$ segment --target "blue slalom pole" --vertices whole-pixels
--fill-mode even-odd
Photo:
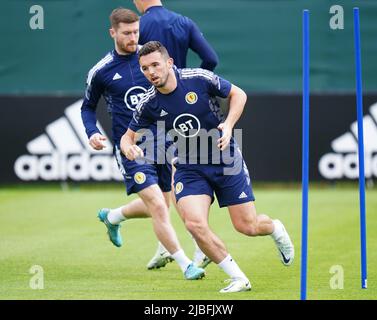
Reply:
[[[307,294],[307,261],[308,227],[308,202],[309,180],[309,95],[310,91],[309,86],[309,52],[310,48],[309,41],[309,10],[304,10],[303,13],[303,84],[303,94],[302,101],[303,105],[302,142],[302,230],[301,253],[301,300],[306,300]]]
[[[362,85],[361,53],[360,38],[359,8],[353,8],[354,20],[354,31],[355,53],[356,79],[356,89],[357,111],[358,135],[358,150],[359,172],[359,191],[360,213],[360,228],[361,250],[361,285],[363,289],[367,289],[367,260],[366,237],[366,218],[365,195],[365,182],[364,159],[364,148],[363,125],[363,108]]]

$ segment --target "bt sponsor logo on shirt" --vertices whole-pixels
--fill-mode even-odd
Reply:
[[[147,91],[144,87],[139,86],[135,86],[133,87],[132,87],[126,92],[124,97],[124,101],[128,109],[132,110],[130,111],[135,111],[135,109],[139,102],[143,97]]]

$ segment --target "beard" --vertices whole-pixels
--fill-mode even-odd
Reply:
[[[137,43],[129,43],[125,44],[124,42],[118,42],[117,40],[117,45],[120,50],[124,53],[127,54],[131,54],[136,52],[137,50]]]
[[[155,85],[156,88],[160,88],[165,87],[166,84],[169,78],[169,73],[167,73],[166,77],[161,79],[161,80],[160,84]]]

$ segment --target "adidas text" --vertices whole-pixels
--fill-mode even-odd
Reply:
[[[19,156],[14,163],[14,170],[16,174],[21,180],[26,181],[44,180],[49,181],[62,181],[66,180],[81,181],[95,180],[97,181],[122,180],[122,176],[117,167],[116,162],[112,154],[112,144],[106,140],[107,145],[105,150],[97,151],[93,150],[89,147],[80,116],[80,109],[82,104],[82,100],[78,100],[66,108],[63,116],[55,120],[47,125],[44,133],[28,142],[26,146],[29,154]],[[103,132],[101,125],[97,123],[98,128]]]
[[[359,177],[358,164],[358,157],[357,153],[342,154],[332,153],[327,153],[320,158],[319,165],[319,171],[322,176],[327,179],[340,179],[345,178],[352,179],[356,179]],[[370,178],[377,177],[377,154],[367,153],[365,155],[365,177]]]
[[[22,181],[32,181],[40,179],[50,181],[64,180],[69,179],[75,181],[86,181],[90,180],[103,181],[116,180],[121,181],[122,177],[118,169],[115,161],[112,155],[91,155],[85,151],[82,154],[66,155],[54,152],[50,155],[44,155],[40,156],[32,155],[23,155],[18,158],[15,163],[14,168],[16,174]]]

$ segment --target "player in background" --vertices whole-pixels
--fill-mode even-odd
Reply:
[[[128,130],[121,140],[121,149],[128,159],[132,160],[143,155],[143,151],[135,144],[136,132],[160,121],[164,123],[166,132],[183,137],[179,143],[184,142],[186,147],[183,152],[178,148],[178,160],[175,176],[175,192],[177,203],[187,229],[193,236],[204,253],[231,277],[230,284],[219,292],[225,293],[251,290],[250,282],[228,252],[224,244],[208,225],[209,210],[215,193],[220,207],[227,207],[234,227],[239,232],[252,237],[270,235],[276,244],[282,263],[287,266],[292,264],[294,257],[294,248],[289,236],[281,222],[262,214],[258,215],[256,211],[249,173],[237,143],[232,136],[233,127],[242,114],[247,97],[244,91],[213,73],[202,69],[176,69],[166,49],[159,42],[151,41],[143,46],[138,53],[140,65],[146,77],[156,89],[138,104]],[[197,151],[199,130],[211,131],[217,133],[217,137],[206,135],[209,147],[205,154]],[[221,113],[216,97],[229,98],[229,112],[225,120]],[[204,137],[200,136],[201,145]]]
[[[197,279],[204,276],[204,270],[195,266],[181,248],[171,223],[168,209],[171,186],[171,168],[165,164],[160,165],[148,163],[141,165],[122,156],[120,150],[120,138],[126,131],[139,97],[143,96],[149,84],[140,69],[138,58],[139,16],[129,9],[118,8],[113,11],[110,17],[111,26],[110,35],[114,39],[115,49],[110,52],[89,71],[87,82],[87,86],[81,112],[82,118],[90,144],[96,151],[104,148],[103,142],[106,138],[102,134],[96,125],[96,109],[99,99],[103,96],[112,119],[112,133],[114,144],[114,153],[125,182],[128,194],[137,193],[141,199],[135,200],[124,206],[114,209],[101,209],[98,215],[99,219],[106,225],[110,239],[115,246],[119,247],[123,244],[120,232],[120,223],[124,220],[151,216],[154,229],[157,237],[181,268],[185,275],[186,279]],[[154,267],[160,267],[166,264],[166,258],[161,264]],[[156,134],[156,127],[152,125],[151,130]]]
[[[134,0],[134,3],[139,12],[143,14],[140,20],[140,35],[139,44],[142,45],[150,41],[159,41],[164,45],[173,59],[175,65],[179,68],[186,68],[187,54],[190,49],[196,53],[202,61],[200,66],[201,68],[213,71],[217,65],[219,61],[218,57],[215,51],[204,37],[202,33],[196,24],[190,18],[183,16],[165,8],[160,0]]]
[[[139,44],[144,44],[150,41],[159,41],[166,47],[177,68],[186,68],[187,57],[189,49],[195,52],[201,60],[201,68],[213,71],[218,64],[219,60],[215,51],[205,38],[196,24],[189,18],[181,15],[165,8],[160,0],[134,0],[135,6],[142,15],[140,21],[140,35]],[[204,268],[211,262],[203,253],[194,241],[196,248],[193,260],[199,266]],[[162,255],[167,255],[164,251],[163,247],[159,247],[155,255],[149,263],[152,266]],[[172,191],[172,197],[174,202],[174,194]]]

